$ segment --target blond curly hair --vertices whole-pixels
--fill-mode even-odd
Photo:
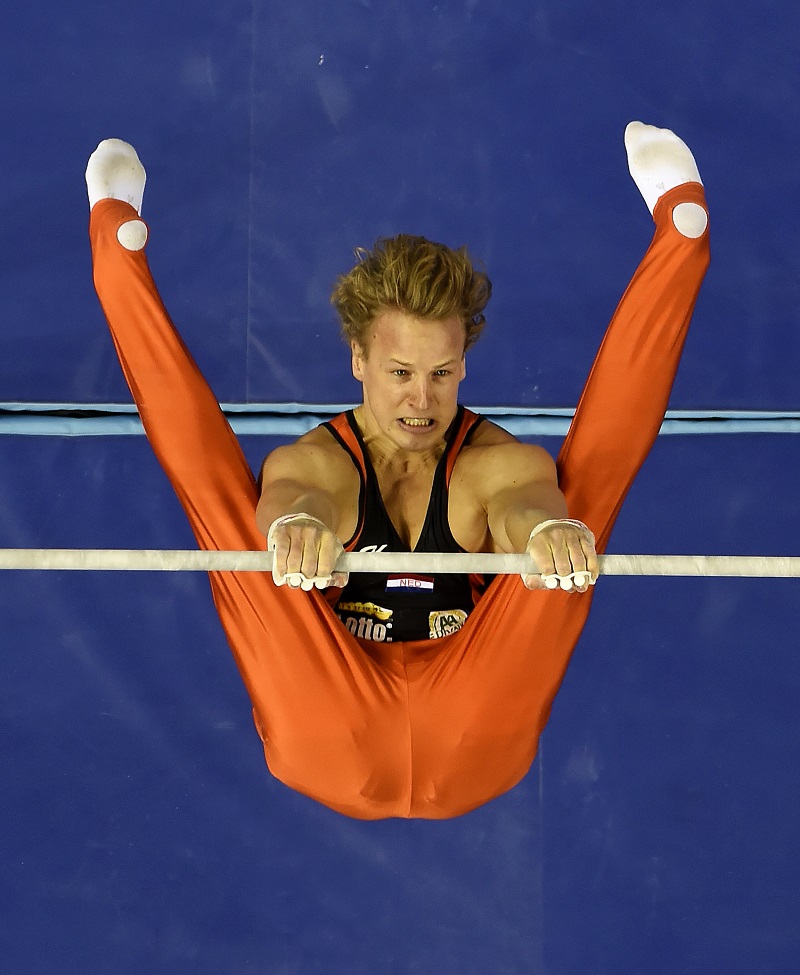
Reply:
[[[350,272],[338,278],[330,299],[340,318],[342,335],[345,341],[366,348],[366,334],[370,325],[382,309],[395,308],[421,319],[436,320],[458,317],[465,325],[465,350],[476,342],[485,324],[484,309],[491,295],[491,282],[484,272],[475,269],[465,247],[455,250],[422,237],[402,234],[392,238],[380,238],[372,250],[356,248],[358,263]]]

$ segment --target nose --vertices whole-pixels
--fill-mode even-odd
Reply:
[[[409,401],[412,406],[419,411],[423,411],[427,409],[431,397],[430,382],[427,377],[420,377],[415,384]]]

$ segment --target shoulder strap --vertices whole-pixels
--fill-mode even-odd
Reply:
[[[449,489],[450,480],[459,452],[485,418],[463,407],[459,409],[461,413],[449,442],[447,452],[447,462],[445,478],[445,485]]]
[[[359,472],[363,480],[366,476],[366,463],[363,450],[352,424],[352,410],[338,415],[331,420],[322,424],[333,436],[342,448],[348,453]]]
[[[357,527],[352,537],[343,544],[347,551],[352,551],[358,543],[364,527],[366,510],[367,463],[362,445],[356,431],[355,421],[353,411],[349,410],[322,424],[329,432],[350,457],[359,474],[360,483],[358,509],[358,522]]]

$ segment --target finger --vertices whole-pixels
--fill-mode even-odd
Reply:
[[[272,575],[274,583],[279,586],[285,584],[287,571],[287,559],[289,548],[288,540],[285,536],[285,533],[276,533],[273,548],[273,558]]]
[[[282,586],[287,584],[288,577],[285,566],[285,563],[282,569],[278,563],[277,556],[273,564],[272,573],[273,582],[277,586]]]
[[[583,533],[579,533],[573,530],[566,542],[567,549],[571,565],[571,573],[587,571],[588,563],[586,547],[589,541]]]
[[[334,574],[334,569],[340,555],[343,550],[341,543],[337,537],[331,532],[327,532],[320,538],[316,574],[322,577],[330,577]]]
[[[569,592],[584,592],[594,583],[590,581],[589,573],[570,573],[565,575],[553,574],[541,577],[547,589],[554,590],[559,589]]]
[[[556,574],[565,578],[571,575],[574,568],[572,560],[572,551],[569,538],[562,534],[560,537],[552,539],[553,560]],[[555,532],[551,533],[555,536]]]
[[[558,585],[562,590],[574,593],[584,593],[594,584],[588,572],[584,573],[572,573],[567,576],[554,576],[553,578],[558,581]]]
[[[596,580],[598,567],[597,558],[591,538],[583,532],[576,532],[572,531],[566,539],[566,545],[571,565],[571,570],[568,574],[573,578],[573,588],[584,592],[589,585],[594,585]]]
[[[585,592],[591,584],[591,577],[588,571],[586,572],[578,572],[574,573],[573,580],[576,592]]]
[[[580,574],[581,578],[580,584],[583,591],[595,585],[597,580],[598,576],[587,569],[587,572]]]
[[[302,547],[300,551],[300,570],[307,579],[312,579],[317,576],[327,574],[319,571],[318,567],[321,538],[319,530],[313,526],[301,526],[299,543]]]
[[[573,570],[569,547],[569,536],[565,529],[555,526],[547,529],[532,540],[531,553],[538,567],[543,575],[568,576]]]
[[[301,572],[295,573],[288,573],[278,585],[285,584],[290,588],[309,592],[315,587],[322,588],[329,584],[329,580],[322,577],[314,577],[310,578]]]
[[[318,533],[314,526],[298,525],[289,525],[287,531],[289,546],[286,558],[286,575],[299,576],[306,579],[310,579],[317,575],[317,547]]]
[[[299,527],[292,525],[285,527],[285,570],[287,575],[293,575],[301,571],[302,555],[302,542]],[[276,552],[279,551],[281,536],[276,536]]]
[[[585,572],[589,578],[589,585],[593,585],[599,574],[599,563],[592,536],[584,532],[578,532],[574,538],[575,546],[570,545],[570,551],[574,572]]]
[[[328,576],[316,576],[312,581],[314,585],[317,589],[324,589],[329,587],[342,588],[347,584],[348,578],[348,573],[340,573],[336,572]]]
[[[533,561],[536,567],[542,575],[553,575],[557,572],[553,554],[553,549],[547,537],[547,533],[542,533],[530,541],[527,550]]]
[[[301,525],[290,525],[288,528],[289,542],[289,552],[286,558],[286,567],[288,572],[292,575],[308,575],[308,568],[306,564],[306,557],[305,550],[306,546],[305,535],[305,528]],[[315,573],[311,572],[312,577]]]
[[[527,589],[534,591],[545,588],[543,577],[539,574],[533,574],[531,575],[522,575],[521,578],[524,585]]]

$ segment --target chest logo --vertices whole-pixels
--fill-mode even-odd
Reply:
[[[363,639],[379,642],[392,642],[393,611],[370,602],[360,601],[342,601],[337,604],[336,611],[339,617],[346,627],[353,635]]]
[[[431,640],[449,635],[458,631],[463,625],[467,618],[467,613],[459,608],[454,610],[430,612],[429,617],[429,633]]]

